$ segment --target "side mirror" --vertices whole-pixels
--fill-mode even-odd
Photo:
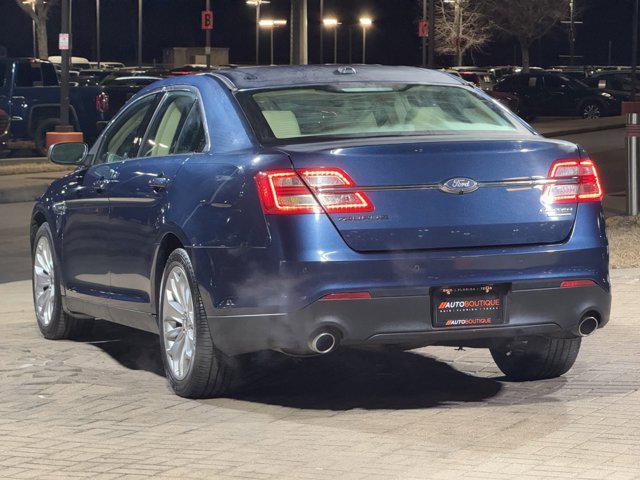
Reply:
[[[88,147],[85,143],[73,142],[60,142],[62,143],[57,143],[50,146],[48,152],[48,159],[53,163],[64,165],[78,165],[82,163],[88,152]]]

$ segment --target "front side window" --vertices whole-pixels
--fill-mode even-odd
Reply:
[[[113,163],[136,157],[145,131],[148,120],[157,99],[157,95],[149,95],[129,106],[118,118],[114,124],[110,126],[105,136],[101,150],[97,158],[97,163]]]
[[[469,89],[453,86],[432,85],[350,84],[243,92],[239,97],[240,101],[263,141],[314,138],[337,137],[356,138],[382,136],[449,134],[464,132],[524,132],[523,128],[510,120],[500,107]]]
[[[153,122],[149,129],[142,151],[141,156],[162,156],[180,153],[189,153],[183,151],[185,147],[184,141],[181,139],[183,131],[192,111],[197,104],[197,99],[196,95],[190,92],[183,92],[179,91],[169,93],[163,101]],[[196,134],[199,132],[185,132],[185,137],[190,133]],[[198,127],[192,123],[188,128]]]

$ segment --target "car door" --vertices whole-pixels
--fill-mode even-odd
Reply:
[[[76,171],[65,193],[66,199],[53,205],[55,210],[61,217],[62,257],[64,282],[66,286],[66,297],[70,307],[79,312],[101,318],[109,318],[107,303],[110,287],[110,270],[109,247],[110,228],[109,217],[109,185],[116,181],[115,163],[137,151],[141,140],[140,129],[144,119],[153,104],[153,96],[133,104],[120,114],[109,127],[102,139],[97,151],[85,167]]]
[[[163,224],[167,206],[167,191],[181,166],[190,156],[203,150],[206,144],[202,110],[196,91],[176,89],[166,93],[149,124],[148,130],[137,158],[129,159],[115,166],[118,182],[110,187],[111,253],[111,290],[113,294],[109,301],[111,315],[114,321],[153,331],[155,327],[151,301],[151,279],[155,248]]]
[[[540,79],[543,80],[544,99],[542,105],[547,115],[566,115],[574,112],[575,110],[573,90],[569,82],[562,77],[555,75],[546,75]]]

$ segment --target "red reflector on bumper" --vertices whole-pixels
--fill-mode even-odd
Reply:
[[[573,288],[578,287],[595,286],[596,284],[597,283],[591,280],[573,280],[571,281],[563,281],[560,286],[562,288]]]
[[[369,292],[345,292],[343,293],[336,293],[327,295],[321,298],[322,301],[329,300],[340,300],[363,299],[371,299],[372,297]]]

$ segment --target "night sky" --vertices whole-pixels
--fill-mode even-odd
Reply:
[[[396,64],[419,64],[421,56],[416,26],[421,9],[420,0],[325,0],[325,14],[335,14],[343,23],[339,31],[339,62],[348,62],[349,24],[355,24],[362,14],[370,14],[377,22],[367,35],[367,59],[369,63]],[[576,54],[584,55],[585,64],[606,64],[609,39],[613,42],[613,64],[630,64],[632,0],[575,0],[584,8],[583,23],[578,29]],[[171,46],[195,46],[204,44],[204,35],[199,28],[200,12],[204,7],[204,0],[144,0],[144,62],[161,61],[162,49]],[[250,63],[254,57],[254,40],[255,10],[242,0],[211,0],[215,18],[215,28],[212,35],[213,46],[230,47],[230,60],[234,63]],[[102,24],[102,60],[135,62],[137,0],[101,0]],[[0,0],[0,45],[6,46],[10,56],[27,56],[32,53],[31,22],[13,0]],[[95,50],[95,0],[73,0],[74,55],[93,59]],[[568,53],[566,28],[559,27],[532,48],[532,63],[544,66],[566,63],[559,55]],[[476,64],[513,64],[515,41],[498,37],[473,57]],[[318,62],[319,0],[309,0],[309,62]],[[275,32],[276,63],[288,63],[288,26]],[[271,4],[263,6],[263,17],[288,18],[289,1],[273,0]],[[49,21],[49,54],[58,55],[55,39],[60,27],[60,7],[54,9]],[[361,36],[359,27],[352,27],[353,61],[361,59]],[[333,37],[327,33],[325,49],[326,61],[332,61]],[[268,35],[264,31],[261,54],[264,62],[268,59]],[[451,58],[439,57],[442,66],[451,62]]]

